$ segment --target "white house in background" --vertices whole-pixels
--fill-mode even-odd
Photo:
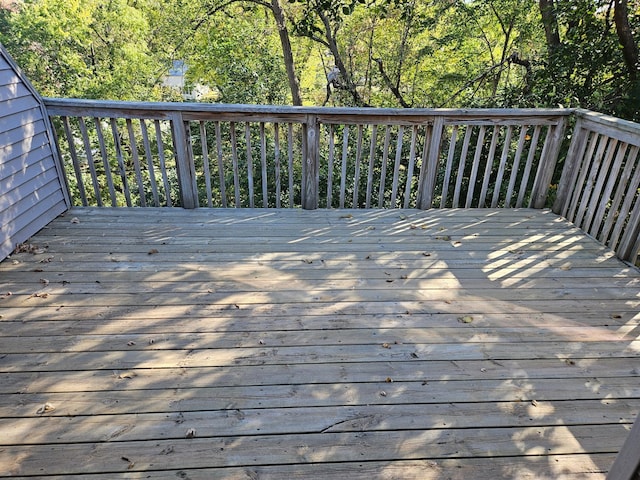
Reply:
[[[210,94],[210,88],[205,85],[198,84],[191,86],[186,86],[185,77],[188,67],[184,60],[174,60],[172,66],[162,80],[164,86],[174,89],[180,93],[185,100],[190,100],[197,101],[202,99]]]

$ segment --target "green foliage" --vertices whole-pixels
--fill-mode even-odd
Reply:
[[[129,99],[142,98],[150,95],[153,82],[153,70],[157,67],[146,43],[149,33],[149,27],[142,11],[126,0],[26,0],[15,12],[3,12],[3,19],[7,28],[0,33],[0,40],[12,53],[43,94],[53,96],[64,96],[94,98]]]
[[[632,119],[640,119],[640,75],[631,75],[625,63],[613,15],[614,3],[608,0],[562,0],[553,2],[559,42],[553,49],[547,42],[538,0],[281,0],[285,24],[292,38],[293,58],[307,104],[433,107],[455,107],[582,106]],[[145,100],[182,100],[178,92],[162,86],[162,77],[175,59],[186,61],[188,85],[205,84],[214,92],[206,101],[276,104],[292,102],[275,15],[270,3],[259,0],[22,0],[15,9],[0,9],[0,39],[44,95]],[[640,9],[637,2],[629,2],[628,23],[633,33],[640,29]],[[327,78],[337,68],[339,75]]]

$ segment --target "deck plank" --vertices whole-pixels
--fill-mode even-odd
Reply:
[[[512,209],[390,210],[210,210],[89,208],[72,210],[49,225],[0,266],[0,476],[111,478],[322,478],[603,478],[640,409],[640,274],[571,224],[545,210]]]

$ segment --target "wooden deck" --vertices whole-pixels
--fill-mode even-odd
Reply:
[[[83,208],[72,210],[39,233],[23,250],[0,264],[0,476],[43,476],[90,479],[125,478],[404,478],[558,478],[587,479],[604,477],[640,409],[640,274],[617,259],[612,252],[550,212],[537,210],[212,210]]]

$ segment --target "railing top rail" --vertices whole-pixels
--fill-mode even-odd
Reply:
[[[179,112],[183,113],[244,114],[300,116],[310,115],[325,116],[349,116],[402,117],[410,118],[415,117],[441,117],[467,119],[494,117],[512,118],[529,117],[537,118],[548,117],[570,116],[575,110],[566,108],[548,109],[446,109],[423,108],[407,109],[383,108],[329,107],[309,107],[231,104],[156,102],[141,102],[54,98],[43,98],[50,114],[83,113],[90,111],[111,111],[118,112],[135,111],[137,115],[144,112],[152,117],[163,117],[170,113]]]
[[[594,123],[607,127],[611,127],[616,129],[616,131],[621,132],[629,133],[640,137],[640,124],[608,115],[592,111],[581,109],[576,109],[575,112],[576,117]],[[629,143],[638,145],[640,138],[639,137]],[[614,132],[608,131],[608,133],[614,134]]]

